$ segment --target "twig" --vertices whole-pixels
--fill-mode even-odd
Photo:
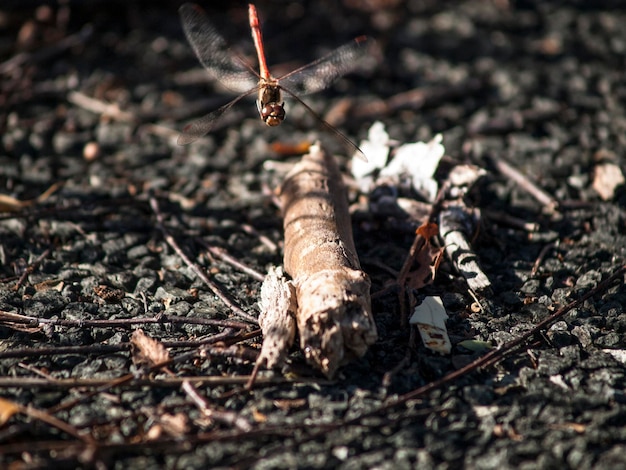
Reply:
[[[205,416],[209,418],[237,428],[242,431],[247,432],[253,428],[248,421],[237,414],[233,412],[217,410],[212,408],[205,398],[201,396],[188,379],[182,382],[182,388],[188,396]]]
[[[29,406],[23,406],[19,405],[21,412],[31,417],[46,423],[66,433],[79,439],[88,445],[94,445],[96,442],[89,434],[82,434],[73,426],[53,416],[49,413]]]
[[[537,232],[540,228],[540,224],[536,222],[529,222],[525,220],[515,217],[510,214],[501,211],[483,210],[482,213],[488,218],[508,225],[515,228],[529,232]]]
[[[51,248],[48,248],[34,261],[26,268],[18,280],[16,284],[13,288],[16,291],[18,291],[25,281],[29,274],[30,274],[49,256],[51,252]]]
[[[40,389],[71,389],[78,388],[83,389],[106,386],[110,383],[112,379],[64,379],[29,377],[0,377],[0,389],[9,388]],[[134,378],[124,383],[125,387],[139,388],[148,386],[153,387],[180,387],[185,380],[199,386],[203,385],[213,387],[227,385],[245,385],[252,375],[239,375],[237,376],[183,376],[159,378]],[[308,378],[304,377],[290,378],[277,376],[275,377],[258,377],[255,382],[256,385],[266,385],[290,383],[310,383],[323,384],[327,382],[318,378]]]
[[[529,124],[550,120],[562,112],[562,106],[557,103],[547,103],[542,106],[522,110],[512,111],[508,111],[492,117],[481,117],[470,120],[467,131],[470,135],[483,134],[503,134],[522,129]]]
[[[87,96],[86,94],[76,91],[71,91],[67,97],[68,101],[82,108],[97,114],[105,115],[119,121],[132,123],[137,120],[135,115],[130,112],[121,110],[117,103],[107,103],[101,100]]]
[[[70,346],[58,346],[34,348],[23,348],[0,351],[0,359],[11,358],[15,358],[69,354],[105,354],[123,351],[130,349],[128,343],[124,343],[117,345],[106,345]]]
[[[491,162],[502,175],[511,179],[544,206],[544,209],[547,214],[552,214],[559,208],[559,202],[554,198],[534,183],[525,175],[518,170],[501,159],[495,158],[490,158]]]
[[[246,265],[229,254],[227,250],[223,248],[214,246],[211,245],[204,240],[198,240],[205,246],[212,256],[221,260],[229,264],[244,273],[257,280],[262,282],[264,280],[265,276],[257,271]]]
[[[162,233],[165,240],[202,281],[208,286],[210,290],[238,316],[253,324],[258,324],[257,319],[248,314],[233,302],[215,283],[211,281],[201,268],[191,261],[187,255],[185,254],[176,241],[166,228],[164,224],[164,219],[159,207],[158,202],[154,196],[150,196],[150,205],[157,218],[157,226]]]
[[[116,327],[147,324],[164,324],[168,323],[181,324],[195,324],[240,329],[250,328],[250,324],[236,321],[205,318],[187,317],[182,317],[165,314],[152,317],[105,320],[73,320],[53,318],[49,319],[34,317],[8,312],[0,311],[0,323],[10,327],[12,323],[34,327],[45,325],[68,327]]]
[[[257,237],[261,243],[268,247],[268,248],[274,252],[278,252],[278,246],[270,239],[264,235],[258,232],[255,228],[248,224],[241,224],[240,227],[243,231],[249,234]]]
[[[25,348],[0,351],[0,359],[9,358],[15,358],[39,356],[46,356],[66,354],[108,354],[122,351],[126,351],[130,349],[130,343],[125,342],[117,345],[104,345],[100,344],[96,345],[70,346],[57,346],[34,348]],[[204,339],[191,341],[167,341],[163,342],[164,346],[170,348],[193,348],[224,341],[233,337],[232,332],[228,330]],[[260,331],[256,330],[249,333],[240,335],[236,338],[247,339],[260,335]]]
[[[543,247],[536,260],[531,271],[530,277],[535,277],[544,259],[549,252],[557,247],[557,243],[550,243]]]

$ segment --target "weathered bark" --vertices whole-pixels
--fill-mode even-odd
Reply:
[[[370,280],[361,269],[354,244],[348,208],[347,194],[337,165],[332,157],[324,153],[316,144],[292,170],[287,176],[280,192],[280,199],[284,220],[285,242],[284,264],[285,270],[292,278],[296,289],[297,307],[296,315],[301,347],[308,361],[328,376],[332,376],[340,365],[364,354],[369,346],[377,340],[377,334],[371,311]]]

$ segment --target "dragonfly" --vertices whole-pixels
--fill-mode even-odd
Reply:
[[[271,127],[280,125],[286,117],[282,93],[288,95],[306,108],[319,122],[336,135],[350,147],[356,150],[358,155],[365,159],[362,151],[346,136],[326,121],[299,97],[323,90],[339,77],[356,69],[362,60],[371,53],[370,46],[372,42],[366,36],[360,36],[319,59],[275,79],[270,73],[267,64],[258,14],[253,4],[249,4],[249,20],[252,36],[258,59],[259,73],[255,71],[246,60],[231,51],[226,42],[201,8],[194,4],[185,3],[180,7],[179,12],[186,37],[200,62],[208,72],[211,78],[219,82],[229,90],[240,94],[226,104],[187,125],[177,139],[178,145],[186,145],[209,133],[220,121],[228,110],[243,98],[257,93],[257,107],[261,120]]]

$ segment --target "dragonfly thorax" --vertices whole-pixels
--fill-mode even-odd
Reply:
[[[281,91],[275,80],[271,80],[261,79],[259,86],[259,92],[257,104],[258,109],[261,119],[269,126],[273,127],[279,125],[285,118],[284,103],[281,103]]]

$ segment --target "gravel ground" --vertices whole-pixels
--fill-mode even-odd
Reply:
[[[624,272],[626,253],[626,197],[623,180],[614,187],[601,177],[626,171],[626,89],[623,79],[626,45],[626,7],[619,1],[566,1],[339,1],[258,3],[270,60],[280,75],[363,33],[377,38],[384,61],[341,80],[327,90],[307,98],[307,103],[357,142],[376,119],[382,121],[393,139],[404,144],[442,134],[448,163],[476,164],[487,172],[466,199],[482,216],[472,247],[493,288],[475,297],[448,259],[442,263],[434,283],[418,294],[441,294],[450,317],[447,324],[453,346],[451,355],[438,355],[411,339],[393,283],[414,239],[411,230],[361,210],[352,222],[362,265],[372,279],[373,309],[380,338],[364,358],[341,370],[333,381],[319,377],[293,349],[288,370],[262,373],[251,392],[245,388],[262,340],[250,318],[258,315],[259,274],[281,261],[282,220],[271,198],[279,176],[262,165],[266,160],[297,161],[288,146],[317,138],[346,165],[346,147],[297,104],[288,103],[287,120],[276,129],[261,124],[252,101],[237,104],[213,133],[186,147],[175,145],[184,123],[226,102],[229,96],[209,84],[182,32],[175,2],[68,2],[64,7],[36,7],[37,2],[4,2],[0,9],[0,189],[0,329],[0,462],[4,468],[478,468],[626,468],[626,326]],[[207,13],[244,56],[253,53],[244,5],[207,1]],[[131,337],[138,328],[167,347],[174,364],[150,371],[131,352]],[[233,308],[220,299],[168,243],[168,237],[225,293]],[[469,339],[490,343],[492,347],[465,349],[457,343]],[[518,182],[506,170],[505,163],[525,177]],[[186,391],[179,378],[199,377]],[[352,191],[352,203],[366,197]]]

